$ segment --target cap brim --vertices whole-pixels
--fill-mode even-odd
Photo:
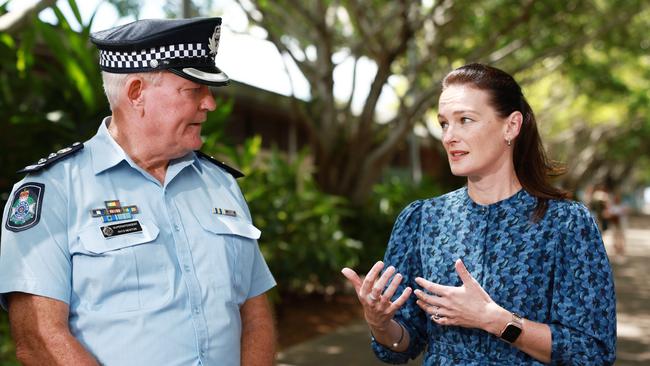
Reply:
[[[229,82],[229,77],[217,67],[207,66],[209,67],[198,67],[176,68],[170,68],[167,70],[177,75],[186,79],[202,84],[210,86],[226,86]]]

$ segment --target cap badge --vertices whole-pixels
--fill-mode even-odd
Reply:
[[[150,62],[149,63],[151,68],[156,68],[160,65],[159,64],[158,60],[150,60]]]
[[[210,54],[212,54],[216,56],[218,50],[220,35],[220,25],[219,25],[217,26],[216,26],[212,35],[209,39],[208,42],[208,46],[210,50]]]

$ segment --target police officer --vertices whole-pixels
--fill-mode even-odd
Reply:
[[[229,78],[215,66],[221,26],[221,18],[181,20],[143,20],[93,34],[91,38],[100,51],[100,63],[112,115],[103,120],[96,135],[84,144],[76,143],[21,170],[28,175],[15,185],[4,211],[0,255],[0,289],[2,306],[8,309],[19,360],[25,364],[112,365],[268,365],[273,363],[274,333],[271,313],[265,293],[276,284],[257,246],[260,231],[252,224],[249,210],[235,181],[242,174],[198,151],[201,146],[201,125],[216,106],[208,86],[223,86]]]

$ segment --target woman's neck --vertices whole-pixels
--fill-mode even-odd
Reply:
[[[504,175],[484,177],[468,177],[468,194],[473,201],[478,204],[485,205],[495,203],[508,198],[517,193],[522,187],[522,186],[513,170],[504,176]]]

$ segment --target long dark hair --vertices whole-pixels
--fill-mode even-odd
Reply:
[[[478,89],[486,91],[489,95],[490,104],[501,118],[505,118],[515,111],[522,112],[523,119],[519,135],[513,140],[513,158],[515,173],[523,188],[529,193],[537,198],[537,204],[533,216],[534,221],[540,220],[546,212],[549,199],[562,199],[568,197],[566,192],[550,184],[549,177],[563,174],[565,169],[548,159],[539,134],[535,117],[533,112],[522,92],[520,87],[511,75],[497,68],[477,63],[472,63],[453,70],[442,81],[443,90],[452,85],[469,84]]]

